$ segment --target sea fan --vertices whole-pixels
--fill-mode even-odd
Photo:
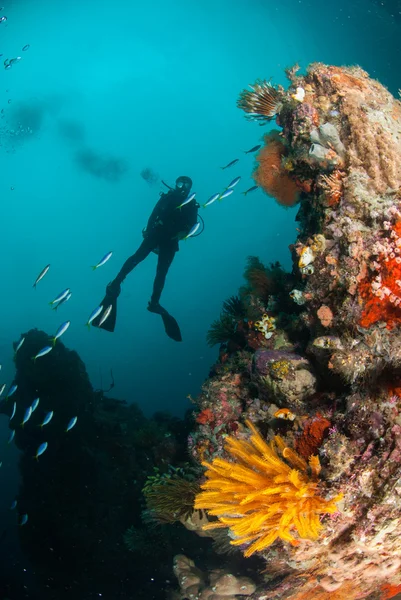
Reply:
[[[288,172],[282,165],[282,160],[286,153],[286,149],[283,143],[278,137],[277,132],[272,132],[265,136],[265,144],[256,157],[258,165],[253,174],[254,180],[266,193],[275,198],[280,205],[287,207],[292,207],[299,201],[299,188]]]

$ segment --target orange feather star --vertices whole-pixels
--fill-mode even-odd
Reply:
[[[335,513],[338,509],[336,504],[342,497],[342,493],[329,501],[318,495],[318,477],[321,467],[317,456],[310,457],[309,464],[293,450],[285,445],[284,440],[278,435],[270,443],[266,443],[253,424],[248,421],[246,423],[252,433],[248,441],[227,436],[225,448],[233,462],[216,457],[211,463],[201,463],[207,468],[206,475],[207,481],[201,485],[202,491],[195,497],[195,509],[205,509],[209,515],[218,517],[218,521],[206,524],[203,529],[210,529],[228,527],[233,538],[230,544],[237,545],[249,544],[243,553],[247,557],[265,549],[279,538],[296,546],[299,538],[316,540],[322,528],[319,516],[325,513]],[[293,535],[295,529],[297,537]]]

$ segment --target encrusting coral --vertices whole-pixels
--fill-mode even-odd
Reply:
[[[218,517],[219,522],[213,522],[204,526],[205,530],[221,527],[229,527],[233,538],[230,544],[242,546],[246,545],[244,552],[245,557],[264,550],[279,538],[295,545],[300,538],[313,540],[317,539],[322,528],[319,517],[325,513],[335,513],[338,509],[336,504],[342,497],[340,493],[330,500],[325,499],[318,493],[318,477],[321,467],[317,456],[311,456],[308,463],[292,449],[286,446],[282,438],[277,435],[268,445],[254,426],[248,420],[247,425],[252,433],[249,440],[240,440],[230,436],[226,438],[226,450],[232,461],[216,458],[211,463],[205,462],[207,481],[201,485],[202,491],[195,498],[195,509],[206,509],[209,515]]]

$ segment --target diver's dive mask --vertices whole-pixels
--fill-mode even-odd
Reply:
[[[188,195],[192,187],[192,181],[189,177],[185,176],[180,176],[176,181],[176,189]]]

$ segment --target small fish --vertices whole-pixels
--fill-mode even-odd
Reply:
[[[22,51],[27,51],[30,47],[29,43],[28,45],[27,43],[22,49]]]
[[[42,423],[39,425],[41,428],[48,424],[49,424],[53,417],[54,412],[53,411],[49,411],[46,415]]]
[[[76,424],[79,417],[75,416],[70,419],[70,420],[65,431],[66,432],[70,431]]]
[[[110,314],[113,307],[112,305],[109,305],[104,312],[99,322],[99,327],[106,321]]]
[[[70,325],[70,321],[66,321],[59,327],[54,337],[50,338],[53,344],[54,346],[56,342],[65,332],[66,332]]]
[[[57,310],[59,307],[70,299],[72,294],[70,291],[69,294],[64,298],[57,304],[55,304],[52,308],[53,310]]]
[[[16,499],[14,500],[13,501],[10,506],[10,510],[14,510],[17,506],[17,501]]]
[[[228,168],[232,166],[238,162],[239,162],[239,159],[234,159],[234,160],[227,164],[226,166],[220,168],[223,170]]]
[[[260,187],[257,185],[255,185],[251,187],[247,190],[241,193],[245,196],[249,193],[250,193],[257,190]]]
[[[95,318],[99,316],[103,309],[103,305],[100,305],[100,306],[93,310],[86,324],[89,330],[92,322]]]
[[[47,273],[50,267],[50,264],[49,264],[45,266],[36,279],[33,285],[33,286],[36,290],[36,287],[39,282]]]
[[[196,197],[196,193],[192,193],[185,199],[185,201],[175,208],[180,209],[184,206],[192,201]]]
[[[31,406],[26,409],[23,420],[21,423],[21,427],[25,427],[24,426],[29,420],[32,414],[32,408]]]
[[[234,191],[233,189],[226,189],[219,197],[219,201],[220,201],[226,198],[231,195]]]
[[[28,514],[25,514],[21,516],[21,520],[19,524],[20,526],[24,526],[28,521]]]
[[[216,194],[212,195],[206,203],[202,205],[203,207],[204,208],[205,208],[210,205],[217,200],[220,196],[219,192],[218,194],[217,192]]]
[[[10,387],[5,399],[7,400],[9,398],[15,393],[18,387],[18,385],[16,384],[14,384]]]
[[[16,402],[14,402],[11,416],[10,417],[10,421],[12,420],[15,415],[16,411]]]
[[[0,388],[0,396],[2,395],[5,389],[6,385],[7,384],[3,383]]]
[[[25,337],[23,337],[18,344],[15,350],[14,354],[16,354],[23,344],[25,340]]]
[[[231,183],[225,188],[227,189],[231,189],[235,187],[239,182],[241,180],[241,176],[239,176],[237,177],[231,181]]]
[[[16,57],[11,59],[10,58],[9,64],[11,65],[15,64],[21,60],[21,57]]]
[[[40,400],[39,396],[38,398],[36,398],[33,402],[31,407],[32,409],[32,414],[35,411],[39,404]]]
[[[51,346],[47,346],[42,349],[33,357],[32,358],[33,361],[36,361],[37,358],[42,357],[46,355],[53,350],[53,347]]]
[[[15,430],[11,430],[8,440],[8,442],[6,443],[11,444],[15,436]]]
[[[111,257],[113,253],[114,252],[110,251],[94,266],[92,266],[92,269],[95,270],[100,267],[104,265]]]
[[[56,304],[66,298],[70,292],[70,291],[69,287],[62,292],[52,301],[49,303],[52,307],[55,303]]]
[[[251,153],[255,152],[261,148],[261,144],[257,145],[253,147],[247,151],[244,151],[245,154]]]
[[[195,234],[199,228],[200,227],[200,223],[198,221],[191,229],[189,233],[183,238],[185,240],[195,235]]]
[[[36,454],[34,457],[37,461],[39,457],[40,456],[46,451],[48,447],[48,443],[46,442],[42,442],[44,443],[41,443],[37,450]]]

